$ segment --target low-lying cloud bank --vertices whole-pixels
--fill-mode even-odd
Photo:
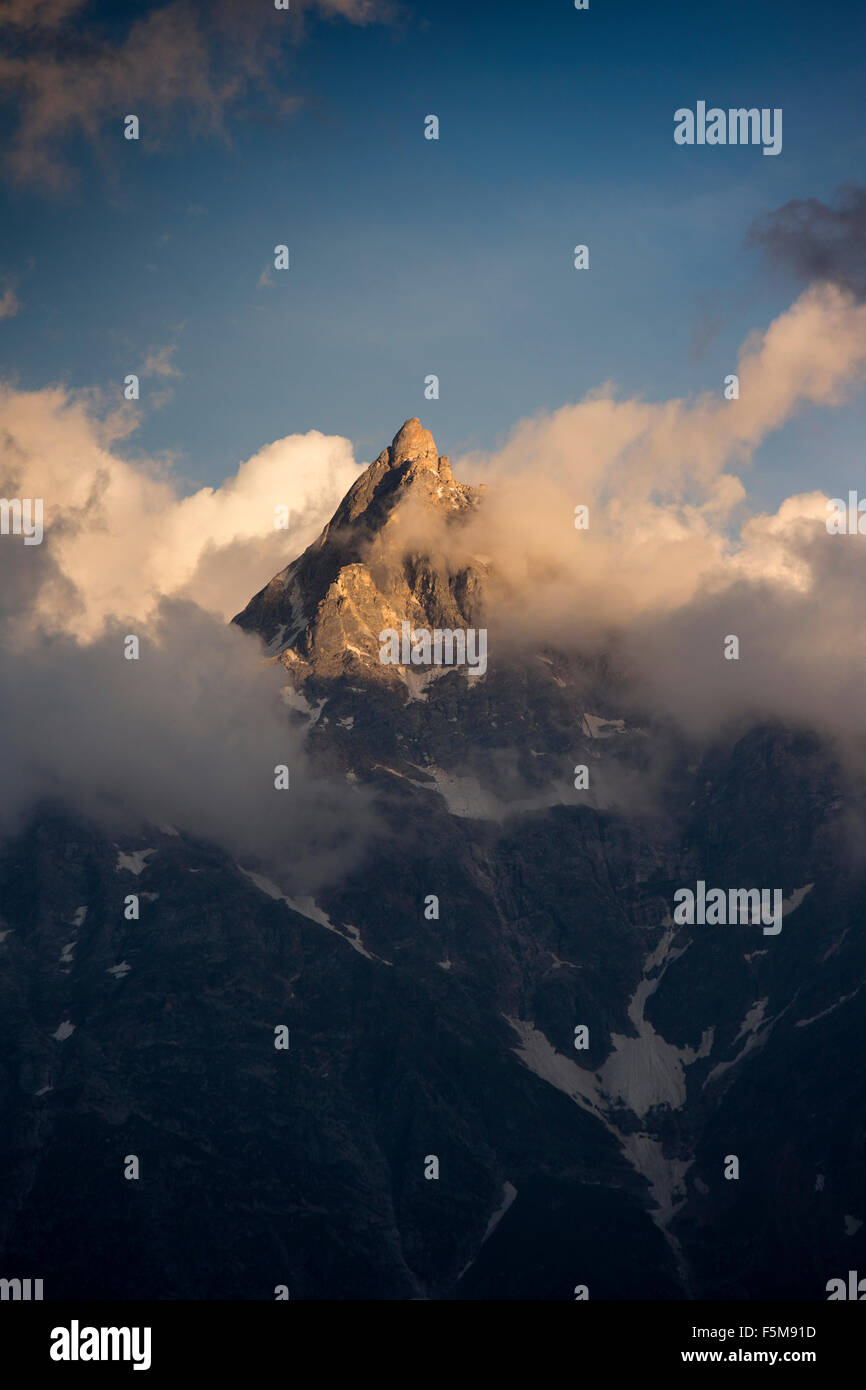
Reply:
[[[139,661],[124,659],[126,628],[112,625],[95,641],[84,645],[65,635],[22,643],[0,663],[0,757],[4,771],[0,832],[14,831],[28,812],[41,801],[59,802],[99,823],[111,833],[142,833],[148,826],[168,824],[221,846],[244,861],[268,864],[285,888],[312,891],[345,870],[362,850],[372,821],[364,792],[313,773],[299,729],[288,721],[275,668],[262,666],[257,643],[194,605],[167,601],[142,636]],[[289,790],[275,787],[275,767],[289,768]]]
[[[311,891],[353,862],[373,826],[364,793],[313,774],[301,731],[288,720],[277,670],[262,665],[259,643],[225,621],[246,597],[313,537],[358,473],[348,441],[319,435],[292,436],[262,448],[222,487],[182,496],[160,464],[128,464],[114,452],[121,433],[118,417],[101,418],[94,399],[51,388],[36,392],[0,391],[0,497],[44,499],[44,538],[40,545],[25,545],[23,536],[0,536],[0,763],[4,771],[0,832],[9,832],[41,799],[55,799],[119,832],[167,822],[246,858],[269,864],[283,886]],[[291,529],[274,531],[274,508],[288,508]],[[289,767],[290,789],[275,789],[275,767]],[[125,659],[126,637],[139,639],[139,659]]]

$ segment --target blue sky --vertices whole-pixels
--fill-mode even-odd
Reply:
[[[123,109],[101,115],[97,142],[58,132],[55,145],[76,178],[64,191],[5,177],[0,210],[0,277],[15,282],[21,312],[0,322],[0,374],[27,389],[55,382],[121,394],[123,377],[167,345],[180,376],[144,379],[140,429],[126,444],[127,454],[169,452],[190,483],[220,483],[245,458],[276,437],[312,429],[348,435],[361,458],[373,458],[407,416],[418,414],[450,455],[499,444],[518,419],[574,401],[605,380],[653,401],[720,386],[744,337],[787,307],[802,287],[743,244],[751,221],[795,197],[824,197],[864,168],[863,62],[866,15],[860,6],[763,0],[731,6],[592,2],[586,13],[561,0],[531,4],[398,3],[389,22],[362,25],[310,14],[273,71],[273,91],[255,90],[225,113],[226,139],[196,132],[188,112],[176,111],[155,149],[148,103],[141,103],[142,140],[121,139]],[[861,471],[866,405],[861,397],[842,410],[808,412],[763,445],[749,486],[769,506],[790,492],[818,486],[842,492]],[[775,159],[752,147],[682,148],[673,142],[673,112],[702,98],[721,106],[783,107],[785,143]],[[116,5],[84,8],[74,25],[79,35],[124,34],[143,8]],[[291,269],[258,283],[277,242],[290,247]],[[292,12],[270,15],[264,42],[277,53],[277,26],[298,24]],[[4,147],[20,119],[12,101],[2,108]],[[441,119],[439,142],[423,140],[423,121],[429,111]],[[573,270],[572,246],[590,245],[590,271]],[[426,374],[440,376],[440,400],[423,399]]]

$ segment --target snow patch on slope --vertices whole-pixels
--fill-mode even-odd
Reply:
[[[388,965],[392,963],[368,952],[363,944],[360,932],[357,928],[349,924],[343,924],[342,929],[334,924],[323,910],[318,906],[313,898],[306,896],[295,899],[289,897],[269,879],[258,873],[246,870],[240,865],[235,866],[262,892],[272,898],[283,902],[291,909],[335,934],[366,958]]]
[[[842,997],[835,1003],[817,1014],[809,1018],[798,1020],[793,1026],[801,1028],[808,1026],[826,1016],[834,1012],[859,994],[861,986],[858,989],[849,994]]]
[[[481,819],[497,819],[495,799],[489,796],[483,789],[477,779],[471,776],[460,777],[448,773],[434,766],[426,769],[435,781],[437,790],[442,796],[451,814],[462,818]]]
[[[327,697],[321,699],[312,705],[301,692],[291,685],[286,685],[280,692],[283,704],[309,718],[311,728],[316,724],[321,716],[323,708],[327,701]]]
[[[744,1035],[756,1032],[763,1022],[766,1008],[768,1001],[768,996],[757,1001],[748,1012],[734,1040],[735,1045]]]
[[[791,915],[801,904],[807,895],[814,887],[814,883],[808,883],[802,887],[794,890],[789,898],[783,900],[782,904],[783,916]]]
[[[501,1205],[490,1218],[482,1240],[482,1245],[493,1233],[498,1225],[517,1197],[519,1191],[507,1180],[502,1187],[503,1199]]]
[[[420,671],[404,667],[398,668],[398,673],[405,682],[408,692],[410,701],[427,700],[427,688],[435,681],[456,668],[452,666],[443,666],[438,668]]]
[[[461,818],[503,822],[511,816],[528,814],[558,805],[573,805],[566,788],[551,787],[536,796],[510,801],[502,801],[493,793],[484,788],[475,776],[459,776],[431,764],[420,770],[433,779],[436,791],[442,796],[451,815]],[[428,784],[415,781],[415,785],[427,790],[434,790]]]
[[[678,1243],[666,1228],[685,1198],[684,1178],[694,1159],[666,1159],[661,1142],[646,1132],[632,1133],[622,1131],[608,1112],[597,1075],[587,1071],[556,1050],[544,1034],[531,1023],[518,1019],[506,1018],[521,1040],[515,1052],[524,1065],[543,1080],[560,1090],[581,1108],[595,1116],[616,1140],[629,1163],[648,1182],[655,1205],[652,1217],[664,1234],[682,1268],[682,1256]]]
[[[481,1242],[482,1246],[490,1237],[518,1195],[517,1189],[507,1180],[502,1186],[503,1199],[499,1208],[491,1215]],[[463,1268],[458,1276],[457,1280],[458,1284],[475,1262],[477,1254]]]
[[[659,943],[643,962],[642,978],[629,1004],[627,1014],[638,1036],[610,1035],[614,1050],[598,1072],[603,1096],[610,1102],[622,1102],[642,1120],[655,1105],[666,1105],[673,1109],[680,1109],[686,1101],[686,1084],[684,1067],[709,1056],[714,1040],[714,1028],[704,1029],[698,1049],[678,1047],[664,1039],[644,1016],[647,1001],[657,989],[668,967],[688,949],[688,943],[675,949],[673,941],[677,928],[668,921]]]
[[[698,1048],[674,1046],[661,1036],[644,1016],[645,1007],[667,970],[688,948],[689,943],[676,948],[673,944],[677,929],[668,916],[659,944],[644,958],[641,978],[627,1009],[637,1036],[612,1035],[613,1051],[598,1070],[592,1073],[557,1051],[543,1033],[530,1022],[510,1017],[506,1019],[521,1039],[514,1051],[524,1065],[599,1120],[616,1140],[625,1158],[648,1183],[654,1204],[651,1215],[669,1245],[683,1281],[687,1281],[687,1269],[681,1247],[669,1228],[672,1220],[687,1198],[685,1178],[694,1161],[693,1156],[666,1157],[662,1140],[644,1128],[635,1131],[633,1124],[618,1124],[629,1113],[644,1123],[656,1105],[678,1110],[686,1101],[685,1067],[710,1055],[714,1040],[714,1028],[704,1030]]]
[[[115,872],[125,870],[137,876],[140,875],[146,865],[147,858],[157,852],[154,848],[126,853],[119,850],[116,863]]]

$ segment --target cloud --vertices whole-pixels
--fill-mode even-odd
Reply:
[[[454,466],[459,477],[489,483],[484,506],[464,529],[431,531],[430,517],[400,509],[405,545],[462,564],[473,554],[489,556],[488,600],[491,653],[549,644],[574,650],[611,644],[634,665],[635,688],[653,689],[655,703],[692,726],[710,729],[723,707],[733,716],[799,710],[803,719],[837,730],[866,690],[866,669],[846,638],[846,625],[855,622],[850,594],[863,590],[864,540],[826,532],[826,498],[819,489],[787,499],[773,514],[751,508],[744,477],[761,442],[808,406],[838,406],[866,380],[866,306],[827,284],[808,291],[763,331],[752,334],[739,353],[740,400],[725,401],[720,392],[658,402],[619,398],[609,385],[551,414],[520,422],[497,453],[468,455]],[[37,392],[0,389],[0,495],[44,498],[46,542],[27,553],[48,552],[52,564],[25,607],[26,623],[85,644],[97,642],[115,620],[128,624],[153,622],[164,599],[187,600],[224,621],[313,540],[359,473],[349,440],[312,431],[270,442],[241,464],[224,484],[184,494],[167,465],[157,460],[130,463],[121,447],[135,420],[123,409],[106,414],[95,397],[52,387]],[[740,663],[722,660],[723,638],[731,632],[742,638]],[[574,529],[574,508],[589,506],[589,530]],[[288,508],[289,530],[276,529],[277,508]],[[687,680],[684,669],[699,656],[705,664]]]
[[[466,528],[431,534],[429,520],[400,515],[407,547],[446,554],[454,567],[477,553],[489,559],[487,613],[490,652],[527,653],[547,644],[566,650],[607,650],[630,676],[635,696],[662,714],[673,716],[695,736],[713,736],[725,720],[784,717],[859,744],[866,685],[866,647],[851,640],[866,579],[866,537],[828,535],[826,498],[820,490],[789,498],[772,514],[751,509],[743,474],[762,441],[808,406],[838,406],[866,380],[866,305],[827,285],[809,290],[763,332],[751,335],[739,354],[740,400],[726,402],[719,393],[657,403],[618,399],[609,386],[551,414],[521,422],[499,452],[468,455],[454,464],[457,477],[489,484],[484,503]],[[723,659],[724,638],[733,633],[741,639],[740,661]],[[589,530],[574,529],[574,508],[581,503],[591,509]]]
[[[141,376],[155,375],[166,377],[182,377],[183,374],[171,360],[177,349],[177,345],[168,345],[159,349],[151,350],[147,355],[145,361],[138,371]]]
[[[246,863],[267,864],[283,887],[311,892],[356,861],[373,826],[367,796],[342,781],[332,783],[308,762],[301,731],[290,723],[281,698],[278,670],[262,666],[257,642],[191,604],[164,602],[150,624],[137,630],[141,640],[140,660],[128,662],[123,655],[127,628],[111,624],[95,642],[84,644],[67,635],[51,639],[34,627],[0,668],[0,702],[4,711],[0,739],[4,784],[0,831],[8,834],[40,803],[59,802],[97,822],[110,833],[142,834],[150,826],[168,823],[223,848]],[[289,767],[290,789],[276,790],[274,768]],[[16,549],[13,562],[27,568],[34,553]],[[0,568],[8,578],[12,549],[0,551]],[[3,592],[21,594],[22,584],[12,583]]]
[[[763,440],[807,406],[839,404],[866,379],[866,308],[829,286],[806,293],[762,333],[752,334],[739,353],[740,400],[726,401],[719,392],[655,403],[619,398],[610,384],[555,412],[520,422],[500,451],[466,455],[454,465],[460,477],[490,485],[484,507],[458,541],[469,551],[493,555],[505,608],[513,591],[516,608],[532,605],[532,624],[548,632],[574,619],[584,628],[591,614],[600,627],[627,620],[636,614],[685,603],[702,588],[757,564],[755,532],[748,529],[747,491],[740,475]],[[574,509],[578,504],[590,507],[590,530],[574,530]],[[457,538],[445,536],[441,544],[453,547]],[[543,612],[532,600],[543,593]],[[739,542],[730,532],[740,526]]]
[[[365,24],[379,22],[394,15],[394,6],[389,3],[380,3],[380,0],[318,0],[318,6],[323,14],[339,16],[357,24]]]
[[[0,297],[0,319],[15,317],[20,310],[20,304],[13,285],[7,285]]]
[[[51,30],[61,25],[71,16],[85,7],[88,0],[3,0],[0,4],[0,27],[14,28],[24,30]]]
[[[8,171],[21,180],[63,190],[75,177],[63,154],[66,143],[82,135],[106,153],[111,138],[122,139],[122,118],[127,114],[139,115],[144,148],[153,149],[164,137],[168,121],[182,113],[190,133],[226,137],[225,116],[252,91],[262,93],[284,113],[298,104],[281,89],[277,79],[284,47],[302,37],[302,26],[294,21],[306,13],[337,16],[359,25],[390,18],[391,8],[374,0],[296,0],[290,16],[269,6],[250,6],[241,0],[216,0],[202,7],[178,0],[138,16],[121,38],[99,30],[93,21],[72,36],[72,26],[83,6],[76,0],[9,0],[0,6],[0,27],[16,30],[16,43],[0,56],[0,80],[6,99],[16,102],[19,121],[6,155]]]
[[[0,763],[4,770],[0,833],[13,831],[36,805],[51,800],[95,820],[111,834],[136,833],[165,822],[224,848],[248,865],[259,861],[285,889],[312,892],[354,863],[376,826],[367,795],[341,780],[332,781],[308,760],[302,729],[292,722],[280,694],[286,678],[280,667],[263,664],[259,642],[226,623],[226,617],[315,533],[357,473],[347,441],[316,434],[276,441],[249,459],[225,485],[181,497],[165,467],[126,463],[115,452],[123,415],[100,416],[96,399],[55,389],[0,392],[0,495],[44,498],[44,543],[28,547],[14,534],[0,538]],[[295,525],[288,534],[273,532],[274,503],[290,504]],[[140,638],[140,660],[127,661],[123,649],[129,633]],[[275,790],[274,768],[289,767],[290,790]]]
[[[121,409],[106,415],[97,398],[54,387],[34,392],[0,390],[0,495],[45,498],[45,541],[31,548],[12,536],[0,541],[0,641],[9,656],[0,674],[0,747],[9,815],[21,814],[40,797],[54,794],[110,823],[166,820],[232,849],[280,862],[280,877],[304,859],[313,878],[333,875],[361,843],[368,813],[354,795],[315,776],[278,700],[279,670],[261,665],[258,645],[224,621],[315,537],[359,472],[348,440],[315,432],[274,441],[253,454],[223,485],[182,495],[167,465],[129,462],[119,452],[131,418]],[[810,406],[839,406],[866,380],[866,306],[831,285],[811,289],[740,350],[740,400],[710,394],[655,403],[619,398],[609,385],[556,412],[521,422],[500,451],[468,456],[454,466],[458,476],[489,483],[484,503],[464,528],[436,527],[406,506],[399,517],[406,546],[463,565],[472,554],[489,557],[486,621],[492,665],[503,655],[526,661],[548,644],[569,653],[605,652],[623,675],[634,718],[672,719],[692,738],[705,741],[757,719],[783,719],[839,740],[849,763],[862,767],[866,648],[859,638],[866,566],[866,537],[828,534],[826,499],[820,489],[788,498],[774,513],[751,508],[743,475],[764,438]],[[289,764],[298,795],[273,790],[273,766]],[[142,637],[141,662],[124,661],[121,640],[130,631]],[[289,534],[273,530],[275,506],[292,510]],[[732,633],[740,640],[740,661],[724,660],[724,641]],[[590,506],[589,530],[574,529],[574,507]]]
[[[790,270],[804,282],[827,281],[853,294],[860,300],[866,299],[866,187],[848,183],[837,191],[835,205],[829,205],[816,198],[792,200],[755,222],[750,229],[748,240],[750,244],[762,247],[773,261]]]
[[[56,387],[30,392],[0,387],[0,496],[42,498],[56,580],[37,594],[35,610],[45,627],[93,640],[113,616],[124,621],[144,621],[155,612],[162,597],[187,597],[228,619],[278,570],[313,540],[358,473],[349,441],[314,431],[267,443],[219,487],[205,487],[184,496],[168,468],[154,459],[131,464],[117,453],[119,443],[135,426],[135,418],[121,409],[101,414],[97,397]],[[75,605],[56,602],[61,583],[74,589]],[[276,528],[277,508],[288,508],[288,530]]]

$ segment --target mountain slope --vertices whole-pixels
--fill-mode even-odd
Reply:
[[[296,1298],[571,1298],[582,1283],[594,1298],[823,1297],[826,1281],[866,1261],[864,1211],[862,859],[854,854],[863,801],[816,738],[780,726],[752,728],[696,751],[638,707],[612,661],[563,650],[494,652],[485,674],[382,665],[378,635],[385,626],[461,627],[485,619],[485,562],[458,560],[461,523],[483,505],[482,494],[457,482],[418,421],[410,421],[356,482],[319,539],[254,597],[235,621],[261,636],[269,660],[285,673],[286,718],[304,728],[313,769],[367,787],[378,819],[368,854],[313,899],[293,899],[270,864],[243,862],[168,827],[113,841],[63,808],[46,808],[0,852],[0,1246],[4,1274],[45,1278],[47,1296],[271,1298],[280,1283]],[[702,879],[709,885],[781,887],[786,903],[781,933],[768,937],[759,926],[675,926],[673,893]],[[141,921],[125,921],[123,900],[140,892]],[[139,1156],[141,1179],[124,1180],[125,1159]],[[290,1028],[289,1050],[274,1049],[276,1026]],[[724,1177],[728,1155],[740,1158],[739,1179]],[[589,787],[575,786],[575,767],[589,769]]]

